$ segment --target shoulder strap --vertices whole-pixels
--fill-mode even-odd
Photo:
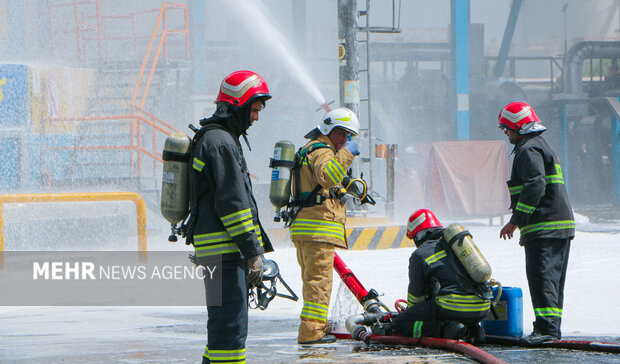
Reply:
[[[326,198],[318,193],[321,189],[321,185],[319,183],[307,196],[302,197],[300,181],[300,169],[304,160],[307,160],[309,154],[316,150],[326,148],[333,149],[329,146],[321,142],[315,142],[304,148],[304,147],[299,148],[295,155],[295,163],[292,170],[293,172],[294,183],[292,184],[293,188],[291,199],[288,205],[291,210],[290,217],[285,226],[286,227],[290,226],[295,219],[300,210],[304,208],[314,206],[322,203]]]
[[[187,215],[182,226],[182,236],[186,238],[186,245],[189,245],[193,243],[193,233],[199,212],[198,206],[198,202],[203,196],[205,192],[203,192],[200,196],[196,197],[194,195],[194,188],[189,186],[189,206],[188,217]],[[195,133],[191,140],[191,144],[189,150],[189,160],[190,166],[187,173],[196,173],[192,167],[195,155],[195,151],[198,144],[203,135],[209,130],[218,129],[227,130],[217,123],[205,123],[199,130],[190,125],[190,127]],[[210,188],[212,188],[211,181],[207,178],[207,182]]]

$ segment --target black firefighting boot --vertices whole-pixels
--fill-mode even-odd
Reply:
[[[441,337],[447,339],[460,340],[464,339],[467,335],[468,331],[467,327],[463,324],[457,321],[446,321],[441,328]]]
[[[484,330],[479,324],[474,324],[476,325],[471,325],[467,327],[468,331],[468,333],[464,340],[469,343],[475,345],[482,344],[486,343],[486,336]]]

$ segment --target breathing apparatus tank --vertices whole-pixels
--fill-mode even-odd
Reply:
[[[189,209],[189,181],[188,177],[190,162],[190,153],[191,141],[189,137],[183,133],[179,132],[170,135],[166,138],[163,151],[163,170],[161,196],[161,211],[164,218],[171,223],[172,232],[168,241],[177,241],[176,235],[177,231],[176,224],[180,223],[187,217]]]
[[[468,231],[458,224],[451,224],[444,230],[443,235],[450,245],[452,250],[472,279],[478,283],[482,283],[488,280],[491,276],[492,271],[490,266],[473,241],[471,236]]]
[[[277,211],[273,221],[280,222],[281,209],[289,203],[291,191],[291,171],[295,164],[295,147],[291,142],[283,140],[276,143],[274,149],[274,154],[270,161],[269,167],[272,169],[269,199]]]

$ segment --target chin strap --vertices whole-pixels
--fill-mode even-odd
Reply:
[[[247,137],[247,134],[243,133],[245,134],[242,134],[243,138],[245,142],[248,147],[249,151],[253,151],[252,150]]]

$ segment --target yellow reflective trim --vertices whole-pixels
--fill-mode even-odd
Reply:
[[[323,304],[315,303],[308,301],[304,301],[304,307],[312,307],[321,310],[326,311],[328,310],[328,306]]]
[[[519,230],[522,235],[528,233],[541,230],[550,230],[571,229],[575,229],[575,224],[574,220],[564,220],[562,221],[552,221],[539,223],[525,226]]]
[[[251,210],[252,209],[249,208],[242,210],[221,217],[222,222],[226,225],[228,225],[237,221],[243,220],[247,219],[247,216],[251,217]],[[232,218],[239,216],[239,218],[235,219]]]
[[[439,252],[432,255],[425,259],[426,263],[429,265],[443,258],[447,255],[445,251],[443,250]]]
[[[194,158],[193,163],[193,168],[200,172],[201,172],[205,165],[205,163],[201,161],[197,158]]]
[[[237,225],[229,227],[227,227],[227,230],[231,236],[232,237],[240,235],[240,234],[254,230],[254,225],[252,220],[249,220]]]

